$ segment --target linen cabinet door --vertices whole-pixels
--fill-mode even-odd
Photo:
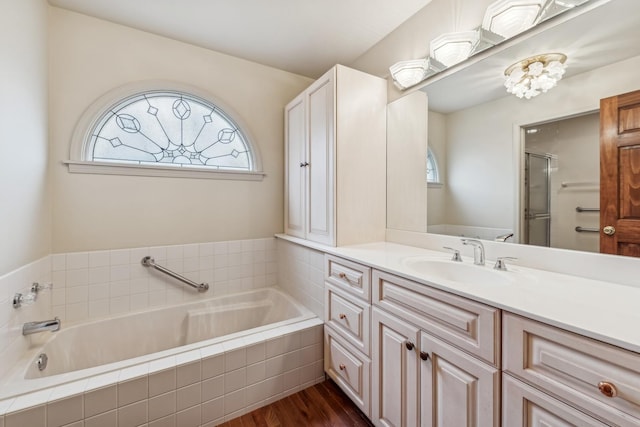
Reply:
[[[307,169],[308,177],[307,206],[307,239],[313,241],[333,246],[335,242],[335,191],[334,187],[335,165],[335,69],[332,69],[313,84],[307,89],[308,141]]]
[[[403,321],[374,307],[372,311],[372,323],[373,327],[372,348],[372,420],[376,426],[392,427],[413,427],[418,425],[419,415],[418,399],[419,359],[416,349],[419,337],[419,329],[414,326]]]
[[[301,238],[306,238],[306,203],[305,199],[306,189],[306,169],[305,164],[306,160],[305,95],[301,94],[288,104],[285,108],[285,191],[285,232],[290,235]]]
[[[421,411],[421,427],[500,427],[500,371],[428,334],[422,332],[420,338],[421,377],[420,381]]]

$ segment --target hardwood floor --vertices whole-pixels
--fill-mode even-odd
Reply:
[[[327,380],[266,406],[224,423],[220,427],[339,427],[343,426],[364,427],[374,426],[333,381]]]

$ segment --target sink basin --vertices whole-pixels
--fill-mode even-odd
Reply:
[[[480,266],[469,263],[459,262],[455,262],[448,259],[426,259],[421,257],[419,258],[410,258],[403,261],[404,266],[427,280],[462,283],[470,285],[486,286],[507,285],[516,283],[511,271],[501,271],[493,269],[490,265]]]

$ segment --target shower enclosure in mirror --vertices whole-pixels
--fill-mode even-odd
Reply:
[[[551,155],[547,154],[538,154],[525,152],[524,195],[524,230],[523,243],[540,246],[550,246],[551,233],[550,190],[551,164]]]

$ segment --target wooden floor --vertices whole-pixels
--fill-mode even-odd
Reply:
[[[367,418],[339,388],[333,381],[327,380],[269,405],[222,424],[221,427],[304,427],[308,426],[317,427],[359,426],[368,427],[373,426]]]

